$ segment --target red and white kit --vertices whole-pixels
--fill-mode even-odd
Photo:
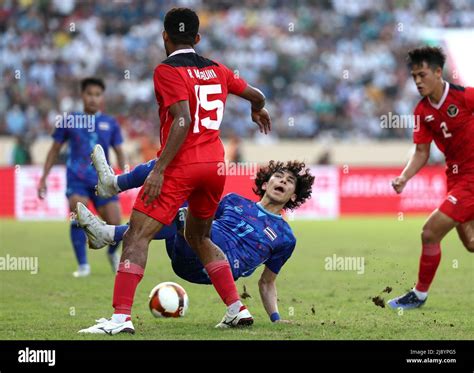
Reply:
[[[414,112],[416,122],[420,125],[415,127],[413,138],[415,144],[429,143],[434,140],[439,149],[445,154],[447,169],[446,167],[448,196],[438,209],[459,223],[474,220],[474,92],[474,88],[457,86],[446,82],[443,95],[439,103],[435,105],[426,97],[419,102]]]
[[[200,56],[192,49],[183,49],[175,52],[155,68],[154,75],[155,94],[159,105],[159,114],[161,123],[160,138],[163,150],[174,118],[169,113],[170,106],[180,101],[188,100],[192,119],[191,127],[183,144],[173,160],[165,170],[164,179],[160,195],[147,207],[142,200],[143,187],[138,196],[133,208],[166,225],[170,224],[183,203],[188,200],[190,212],[196,217],[206,219],[214,215],[223,191],[226,175],[219,173],[219,163],[224,161],[224,149],[219,136],[219,128],[222,121],[226,99],[229,93],[240,94],[247,86],[246,82],[224,65]]]

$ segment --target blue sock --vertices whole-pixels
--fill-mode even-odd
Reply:
[[[148,162],[138,165],[133,170],[128,173],[122,174],[117,177],[117,184],[121,191],[124,191],[130,189],[141,187],[144,183],[146,178],[153,168],[157,160],[154,159]]]
[[[108,247],[108,254],[112,254],[116,252],[116,251],[120,245],[120,244],[121,243],[116,241],[114,245],[110,244]]]
[[[88,264],[87,258],[86,241],[86,235],[82,228],[74,221],[70,224],[70,236],[73,247],[75,252],[76,258],[80,266],[81,265]]]
[[[125,232],[128,228],[130,226],[126,225],[117,225],[119,226],[115,226],[114,240],[117,244],[118,243],[123,240],[123,236]]]
[[[165,226],[154,236],[154,240],[161,240],[166,239],[164,240],[171,238],[175,236],[177,232],[177,228],[175,223],[173,222],[171,225]],[[124,233],[128,229],[129,225],[118,225],[120,226],[115,226],[114,239],[114,240],[117,244],[117,246],[120,241],[122,241]]]

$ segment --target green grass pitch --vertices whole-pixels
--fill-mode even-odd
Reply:
[[[259,298],[257,283],[261,269],[249,278],[241,279],[237,282],[240,293],[245,285],[250,296],[245,301],[255,318],[255,326],[244,330],[217,330],[213,327],[221,318],[225,310],[212,286],[193,285],[177,277],[173,272],[162,242],[153,241],[144,278],[137,290],[133,317],[136,335],[100,336],[85,336],[76,334],[78,330],[89,326],[99,317],[109,317],[112,311],[111,302],[114,277],[105,256],[105,251],[88,251],[93,273],[89,278],[74,279],[71,274],[76,269],[69,237],[68,223],[58,222],[19,222],[8,220],[0,220],[0,256],[38,256],[40,270],[36,275],[18,271],[0,271],[0,339],[165,339],[169,340],[190,339],[356,339],[474,339],[473,307],[474,303],[474,255],[463,248],[455,233],[451,233],[442,244],[442,261],[426,304],[423,308],[399,314],[395,311],[377,306],[372,301],[372,297],[379,296],[387,300],[404,292],[415,283],[420,251],[419,235],[423,222],[421,217],[407,217],[403,222],[394,217],[359,217],[330,221],[296,221],[291,223],[298,242],[294,254],[283,268],[277,281],[280,314],[283,318],[293,320],[293,324],[286,325],[270,323]],[[148,293],[158,282],[175,281],[184,286],[190,296],[190,306],[187,315],[180,319],[154,319],[148,309]],[[365,269],[363,275],[352,271],[329,271],[325,269],[325,257],[340,256],[364,257]],[[387,286],[393,288],[390,294],[382,292]]]

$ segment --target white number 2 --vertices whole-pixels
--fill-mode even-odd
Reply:
[[[440,127],[442,130],[443,134],[445,138],[449,138],[453,136],[452,135],[449,131],[448,133],[448,128],[446,122],[442,122],[440,125]]]
[[[218,130],[222,121],[223,117],[224,108],[224,104],[221,100],[217,99],[209,101],[208,96],[212,94],[218,94],[222,93],[222,88],[220,84],[214,84],[210,85],[195,85],[195,92],[197,101],[196,108],[194,125],[193,129],[193,133],[199,133],[199,124],[208,129],[214,130]],[[214,120],[209,117],[199,118],[199,108],[201,107],[208,112],[216,110],[217,118],[218,119]]]

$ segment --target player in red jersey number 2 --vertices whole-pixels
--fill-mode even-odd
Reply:
[[[416,150],[401,175],[393,180],[392,185],[397,193],[401,193],[407,183],[428,161],[430,153],[430,145],[433,140],[446,157],[447,188],[448,192],[446,199],[429,217],[422,230],[422,253],[420,258],[418,280],[416,286],[406,294],[389,301],[388,305],[392,308],[412,309],[422,306],[426,301],[429,289],[441,259],[440,242],[455,227],[461,240],[468,251],[474,252],[474,88],[456,86],[443,80],[442,71],[446,57],[440,48],[424,47],[410,51],[408,57],[409,65],[418,90],[422,98],[415,110],[415,127],[413,136]]]
[[[226,66],[198,55],[192,47],[200,41],[199,28],[199,19],[195,12],[186,8],[174,8],[165,15],[163,38],[168,58],[156,67],[154,74],[155,93],[159,105],[161,149],[154,167],[148,176],[135,202],[128,229],[124,236],[122,257],[115,281],[113,300],[114,313],[111,319],[99,319],[95,326],[79,331],[83,333],[106,334],[135,333],[130,314],[136,289],[143,276],[147,258],[149,242],[162,227],[171,223],[184,202],[188,200],[188,212],[186,220],[185,238],[200,259],[215,289],[227,307],[226,314],[217,327],[247,326],[253,324],[253,318],[241,301],[234,281],[230,265],[221,249],[210,240],[210,228],[224,188],[225,176],[219,167],[224,160],[224,149],[219,136],[219,129],[223,116],[225,102],[228,94],[238,95],[252,103],[252,119],[259,127],[261,132],[266,133],[271,130],[271,121],[265,107],[265,97],[259,90],[252,87]]]

